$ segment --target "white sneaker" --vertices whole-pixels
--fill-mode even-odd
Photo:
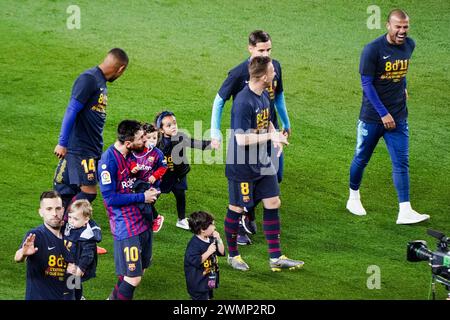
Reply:
[[[366,215],[366,211],[362,205],[362,204],[360,199],[349,199],[347,202],[346,208],[353,214],[355,215],[362,216]]]
[[[182,219],[178,219],[176,225],[178,227],[186,230],[190,230],[189,225],[189,224],[186,218]]]
[[[412,224],[421,222],[426,220],[430,218],[431,217],[427,214],[420,214],[412,209],[409,210],[404,210],[399,212],[398,217],[396,224]]]

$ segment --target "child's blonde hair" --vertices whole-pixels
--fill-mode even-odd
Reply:
[[[70,207],[71,211],[77,210],[81,210],[82,211],[82,215],[86,218],[91,218],[92,216],[92,212],[93,210],[91,204],[88,200],[84,199],[80,199],[73,202]]]

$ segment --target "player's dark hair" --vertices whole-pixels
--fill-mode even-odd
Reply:
[[[155,125],[151,123],[144,123],[142,126],[143,129],[145,133],[152,133],[156,131],[157,131],[157,129]]]
[[[135,120],[123,120],[119,125],[117,131],[117,138],[121,143],[125,143],[125,141],[128,141],[133,142],[135,138],[135,134],[140,130],[142,130],[142,124],[139,122]]]
[[[200,234],[202,230],[206,230],[214,221],[214,217],[210,214],[206,212],[202,211],[196,211],[191,214],[188,219],[189,226],[191,231],[195,234]]]
[[[266,74],[268,69],[268,67],[272,60],[270,57],[266,56],[265,57],[261,56],[257,56],[257,57],[252,58],[249,64],[248,69],[249,70],[250,78],[260,78]]]
[[[387,22],[389,22],[392,16],[396,16],[401,19],[405,19],[409,18],[409,16],[406,11],[397,8],[390,11],[387,18]]]
[[[42,201],[44,199],[49,199],[60,198],[61,200],[61,195],[56,191],[53,190],[49,191],[45,191],[41,193],[40,197],[40,201]]]
[[[271,39],[270,35],[266,32],[262,30],[256,30],[252,32],[251,32],[249,36],[249,45],[256,46],[257,43],[270,41]]]
[[[119,48],[113,48],[107,53],[113,55],[115,58],[123,64],[127,65],[129,61],[128,55],[126,53],[123,49]]]

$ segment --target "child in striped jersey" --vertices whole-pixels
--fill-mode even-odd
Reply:
[[[143,191],[147,188],[152,187],[159,190],[159,187],[161,180],[167,169],[167,164],[163,154],[156,146],[158,132],[154,125],[148,123],[144,123],[143,128],[147,137],[147,144],[143,151],[139,153],[133,152],[136,161],[132,161],[130,168],[131,172],[137,179],[135,182],[135,188],[139,183],[144,186]],[[144,207],[142,211],[143,215],[152,222],[152,228],[155,233],[161,229],[164,221],[164,216],[159,215],[155,207],[155,203],[150,204],[142,204]]]

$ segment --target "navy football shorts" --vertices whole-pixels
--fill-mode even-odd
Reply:
[[[55,173],[54,182],[55,190],[62,194],[78,193],[79,186],[86,185],[97,185],[97,179],[96,169],[98,161],[97,158],[81,156],[67,153],[65,158],[60,160]]]
[[[260,200],[274,197],[279,196],[279,185],[277,179],[277,175],[262,175],[259,179],[252,181],[237,181],[229,179],[228,180],[229,200],[229,204],[237,206],[250,208],[256,205]]]
[[[149,230],[146,231],[136,236],[122,240],[114,240],[114,257],[116,269],[116,274],[131,277],[143,276],[143,270],[150,266],[152,258],[152,247],[153,233]]]

